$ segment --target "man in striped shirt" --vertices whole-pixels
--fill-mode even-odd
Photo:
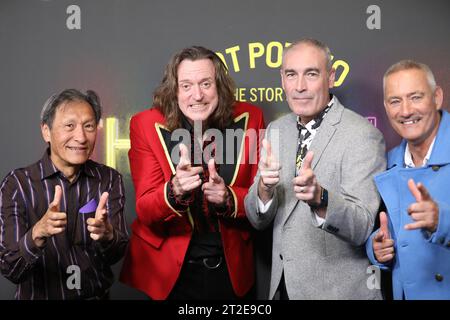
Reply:
[[[101,108],[98,97],[95,92],[89,90],[84,94],[74,89],[68,89],[56,95],[51,96],[44,105],[41,115],[41,129],[43,137],[49,146],[41,160],[25,168],[16,169],[7,175],[0,185],[0,272],[8,279],[17,284],[16,299],[103,299],[108,298],[108,292],[114,278],[110,266],[122,258],[128,241],[128,235],[123,214],[125,199],[122,177],[116,170],[90,160],[95,144],[98,124],[101,117]]]

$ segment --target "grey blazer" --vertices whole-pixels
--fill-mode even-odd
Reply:
[[[320,185],[327,189],[329,194],[326,222],[319,228],[314,213],[306,203],[295,198],[292,181],[295,175],[295,163],[298,133],[295,114],[291,113],[269,124],[266,135],[272,145],[273,152],[281,165],[280,180],[268,211],[263,214],[259,213],[257,200],[258,172],[245,200],[245,205],[248,219],[256,229],[263,230],[274,220],[273,232],[272,265],[269,299],[273,298],[280,281],[283,270],[289,299],[381,299],[381,290],[369,289],[367,283],[372,274],[368,268],[370,264],[365,252],[364,244],[372,231],[380,200],[373,179],[374,175],[385,170],[386,166],[384,140],[382,134],[364,118],[343,106],[335,96],[335,103],[325,117],[309,149],[315,152],[312,167]]]

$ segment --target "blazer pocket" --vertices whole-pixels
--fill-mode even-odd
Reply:
[[[133,223],[131,227],[133,234],[137,236],[155,248],[158,249],[160,248],[165,238],[162,237],[157,235],[148,228],[142,225],[135,223]]]

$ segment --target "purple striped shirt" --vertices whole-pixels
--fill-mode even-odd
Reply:
[[[41,160],[29,167],[17,169],[8,174],[0,185],[0,270],[3,275],[18,286],[15,297],[19,299],[85,299],[105,296],[114,280],[111,266],[122,258],[128,242],[128,233],[123,213],[125,198],[122,177],[116,170],[90,160],[82,165],[76,179],[71,183],[52,163],[47,150]],[[47,239],[43,248],[38,248],[32,239],[32,228],[46,212],[49,204],[53,199],[56,185],[60,185],[63,192],[60,211],[67,213],[67,225],[65,231]],[[86,219],[95,216],[95,209],[101,194],[106,191],[110,193],[107,203],[108,218],[114,229],[112,241],[105,243],[92,240],[87,229]],[[74,272],[70,266],[77,266],[80,272],[78,276],[80,286],[74,286]]]

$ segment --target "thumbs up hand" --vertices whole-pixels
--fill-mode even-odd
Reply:
[[[60,212],[60,204],[62,195],[62,191],[61,186],[57,185],[55,188],[54,199],[49,205],[48,209],[44,216],[33,226],[32,233],[32,238],[35,243],[39,248],[45,245],[46,239],[52,236],[63,232],[67,224],[67,217],[65,212]]]
[[[274,154],[273,156],[271,145],[267,139],[263,139],[262,143],[263,155],[260,161],[259,166],[260,178],[258,188],[258,195],[264,203],[268,202],[273,196],[274,190],[280,179],[280,171],[281,167]]]
[[[95,218],[88,218],[86,222],[88,226],[87,228],[90,233],[91,238],[96,241],[111,241],[113,238],[113,226],[110,224],[107,213],[106,204],[109,196],[108,192],[104,192],[101,196],[95,213]]]
[[[215,159],[210,159],[208,163],[209,181],[204,183],[202,186],[202,190],[208,202],[212,203],[219,206],[225,204],[229,195],[228,189],[227,188],[222,177],[220,177],[216,169],[215,163]]]
[[[172,180],[173,189],[175,196],[180,197],[193,190],[199,187],[202,183],[200,176],[204,169],[201,166],[197,167],[192,167],[189,156],[189,150],[184,144],[180,144],[180,161],[176,168],[176,173]]]
[[[316,206],[320,204],[321,200],[321,196],[322,188],[318,183],[315,175],[313,171],[311,166],[313,159],[314,155],[312,151],[308,151],[302,163],[298,176],[293,179],[294,191],[296,198],[304,201],[310,205]]]
[[[390,234],[388,226],[388,220],[387,216],[385,212],[380,212],[380,228],[376,235],[373,238],[372,245],[374,252],[375,257],[379,263],[385,263],[391,261],[395,255],[394,250],[394,240],[390,238]]]
[[[408,213],[415,222],[405,225],[405,230],[413,230],[422,228],[427,230],[430,232],[435,232],[437,228],[439,220],[439,208],[437,203],[433,200],[428,191],[423,184],[419,182],[417,186],[413,179],[408,179],[408,187],[417,202],[412,204],[408,208]]]

